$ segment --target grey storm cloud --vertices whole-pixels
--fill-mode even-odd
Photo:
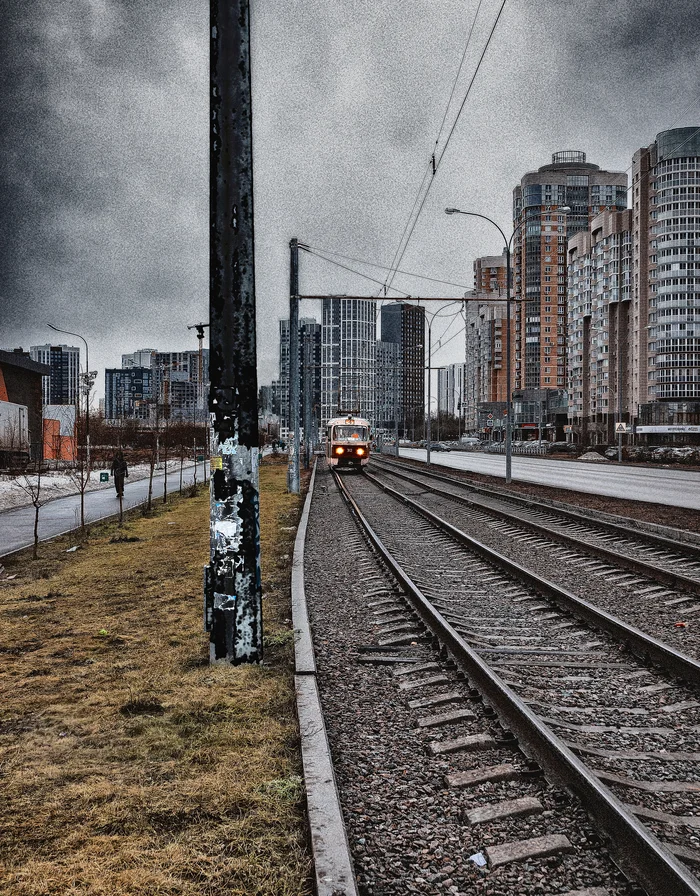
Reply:
[[[179,0],[166,3],[64,1],[60,2],[3,2],[0,71],[3,86],[0,185],[3,201],[0,213],[2,330],[29,318],[29,312],[77,315],[95,301],[113,317],[126,319],[139,299],[181,301],[198,290],[202,307],[205,302],[207,207],[206,99],[207,95],[206,30],[208,6]],[[187,281],[197,271],[199,283]]]
[[[0,145],[0,348],[49,340],[46,321],[86,334],[99,367],[118,365],[120,353],[151,345],[174,349],[197,345],[185,326],[206,318],[208,281],[208,2],[195,0],[0,0],[0,77],[2,84]],[[430,157],[475,11],[480,10],[465,72],[456,87],[448,129],[502,0],[295,0],[251,0],[258,345],[262,383],[276,375],[278,319],[287,314],[289,238],[380,264],[391,263]],[[663,128],[700,125],[700,21],[696,0],[509,0],[401,264],[402,269],[469,286],[475,256],[501,251],[495,230],[472,221],[447,219],[443,208],[454,205],[491,215],[507,229],[511,215],[513,185],[560,149],[581,149],[601,167],[626,171],[636,148],[648,145]],[[301,264],[301,292],[373,294],[376,285],[304,254]],[[414,295],[444,295],[441,286],[397,276],[394,285]],[[459,360],[459,339],[453,339],[450,359]],[[364,269],[382,280],[379,268]]]

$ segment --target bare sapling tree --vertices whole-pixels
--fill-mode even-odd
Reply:
[[[43,440],[38,447],[38,456],[33,465],[27,467],[24,472],[17,477],[15,483],[25,492],[34,508],[34,523],[33,536],[34,536],[32,557],[33,561],[38,559],[39,530],[39,519],[41,507],[51,499],[50,490],[45,488],[42,479],[43,449]]]
[[[79,418],[76,422],[76,450],[74,463],[68,470],[68,475],[77,489],[80,497],[80,527],[83,534],[85,530],[85,493],[89,483],[90,475],[90,456],[86,436],[86,430],[83,419]]]
[[[153,481],[154,471],[158,462],[160,445],[160,438],[161,416],[162,409],[160,405],[156,403],[155,410],[155,419],[151,434],[150,444],[147,459],[149,466],[149,481],[146,511],[150,513],[152,509]]]
[[[166,415],[163,424],[161,439],[161,444],[163,449],[164,469],[163,498],[163,504],[167,504],[168,492],[168,472],[169,450],[171,446],[172,429],[170,419],[166,411]]]

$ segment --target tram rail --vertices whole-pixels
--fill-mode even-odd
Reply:
[[[522,751],[563,787],[576,794],[605,835],[619,864],[654,896],[700,893],[700,882],[678,856],[690,864],[700,861],[700,851],[676,842],[663,844],[639,818],[644,817],[662,825],[675,823],[670,815],[649,804],[630,808],[603,781],[627,792],[629,788],[645,790],[633,779],[605,768],[593,770],[579,757],[594,756],[604,767],[612,752],[579,734],[577,743],[566,742],[559,732],[574,732],[583,727],[569,722],[567,713],[590,713],[595,707],[569,706],[563,696],[533,697],[527,681],[518,680],[518,668],[536,669],[550,665],[588,670],[597,667],[604,677],[596,684],[613,694],[617,674],[630,681],[650,677],[642,692],[650,695],[679,687],[677,679],[683,679],[683,698],[676,704],[677,726],[696,740],[700,728],[694,691],[700,683],[700,664],[665,643],[606,613],[484,545],[385,483],[380,486],[391,501],[430,524],[418,533],[424,556],[404,535],[415,523],[396,521],[396,510],[388,513],[386,503],[374,508],[374,526],[362,506],[376,502],[377,484],[369,474],[361,482],[336,479],[363,530],[401,588],[423,624],[496,713],[505,729],[516,734]],[[478,601],[448,598],[431,584],[430,573],[424,569],[427,549],[437,526],[442,541],[457,542],[479,560],[468,561],[481,569],[482,581],[497,579],[504,598],[498,606],[492,595],[487,598],[495,616],[512,612],[502,621],[513,626],[513,635],[489,636],[470,614]],[[631,725],[633,736],[651,742],[627,753],[633,756],[661,756],[654,734]],[[611,639],[607,644],[571,640],[572,626],[579,628],[581,621]],[[692,751],[670,750],[670,762],[695,762],[700,755]],[[531,625],[522,623],[522,610],[526,605],[539,612]],[[587,726],[600,729],[603,744],[606,732],[626,729],[619,724]],[[664,781],[646,782],[652,792],[664,792]],[[550,600],[555,613],[548,614],[544,605],[533,605],[531,601]],[[391,517],[391,527],[382,532],[376,522]],[[502,585],[505,579],[518,583],[520,590]],[[668,707],[662,706],[649,714],[662,714]],[[660,725],[650,725],[649,732],[662,730]],[[691,779],[687,790],[700,789]],[[629,712],[646,713],[644,709],[627,708]],[[606,707],[600,708],[600,717],[606,717]],[[535,712],[532,706],[543,706],[543,711]],[[692,827],[685,819],[677,825]],[[447,556],[446,547],[436,562]]]

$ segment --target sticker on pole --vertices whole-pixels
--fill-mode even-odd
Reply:
[[[615,434],[624,433],[628,432],[627,425],[624,423],[621,422],[616,424],[615,429]]]
[[[210,457],[210,469],[213,471],[222,469],[222,457],[218,455]]]

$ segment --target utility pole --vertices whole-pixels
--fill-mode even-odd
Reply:
[[[303,402],[305,461],[305,468],[309,470],[311,455],[313,450],[314,440],[311,433],[315,426],[312,411],[312,374],[313,368],[311,355],[312,351],[312,342],[305,330],[303,345]]]
[[[252,111],[250,57],[250,16],[248,0],[210,0],[210,353],[211,476],[210,481],[210,563],[205,569],[205,628],[210,634],[210,660],[235,664],[262,661],[263,649],[259,524],[258,443],[253,208]]]
[[[289,331],[290,346],[289,355],[289,421],[287,486],[289,493],[300,494],[300,470],[299,465],[300,443],[299,433],[300,397],[299,369],[300,365],[299,338],[299,271],[298,240],[294,237],[290,242],[290,308]]]

